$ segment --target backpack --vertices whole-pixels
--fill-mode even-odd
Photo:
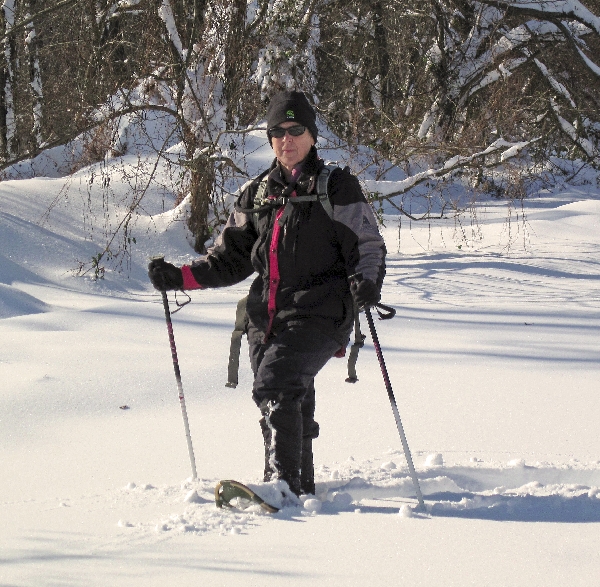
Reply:
[[[246,296],[237,303],[235,325],[231,337],[228,367],[228,380],[225,387],[236,388],[238,383],[239,359],[241,347],[241,340],[244,334],[247,334],[248,320],[246,313]],[[292,201],[299,202],[319,201],[329,218],[333,220],[333,208],[329,196],[329,182],[332,172],[339,167],[330,163],[322,168],[317,178],[316,193],[303,196],[294,197]],[[358,381],[355,368],[359,351],[364,345],[365,336],[360,329],[359,314],[356,307],[354,311],[355,335],[354,342],[351,347],[348,359],[348,376],[345,381],[351,383]],[[266,175],[260,182],[254,200],[254,209],[249,213],[256,213],[266,205],[267,183]],[[341,357],[345,356],[345,347],[334,356]],[[285,202],[270,201],[270,207],[274,204],[284,204]]]
[[[290,200],[283,200],[280,202],[277,200],[270,201],[269,207],[279,204],[283,204],[289,201],[297,203],[315,201],[319,201],[330,219],[333,219],[333,207],[329,198],[328,192],[330,176],[334,170],[338,169],[338,165],[328,164],[321,169],[317,178],[316,189],[316,193],[302,196],[297,196]],[[266,176],[261,180],[254,199],[254,208],[251,212],[255,213],[264,207],[267,201],[266,199],[267,191],[267,178]]]

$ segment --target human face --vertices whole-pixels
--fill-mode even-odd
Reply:
[[[271,140],[272,147],[276,157],[285,171],[287,180],[291,177],[291,172],[296,165],[305,159],[314,143],[314,140],[307,128],[301,136],[291,136],[288,132],[281,138],[272,137]],[[276,125],[281,128],[289,128],[293,126],[298,126],[297,122],[289,121]]]

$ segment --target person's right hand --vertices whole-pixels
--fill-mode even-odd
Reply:
[[[152,259],[148,266],[148,275],[154,287],[159,291],[176,290],[182,289],[183,285],[183,278],[181,269],[169,263],[164,261],[164,258]]]

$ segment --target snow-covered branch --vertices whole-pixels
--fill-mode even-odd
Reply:
[[[183,46],[175,21],[172,8],[169,0],[162,0],[162,4],[158,9],[158,14],[165,25],[165,29],[172,45],[177,52],[181,61],[186,62],[186,55]]]
[[[577,107],[574,101],[566,87],[561,83],[552,75],[550,73],[545,65],[539,60],[536,57],[533,61],[543,76],[548,82],[552,88],[554,90],[565,98],[572,108],[576,108]]]
[[[560,111],[560,107],[554,97],[550,97],[550,103],[551,107],[562,130],[570,139],[574,143],[585,152],[588,157],[593,160],[598,158],[599,152],[589,137],[583,136],[581,132],[578,132],[574,125],[570,123],[561,116]],[[577,110],[577,106],[568,90],[549,72],[547,67],[537,58],[533,60],[539,70],[552,88],[554,90],[565,99],[574,110]]]
[[[424,116],[419,129],[418,138],[423,139],[442,123],[442,118],[448,110],[442,106],[443,102],[453,104],[456,109],[463,108],[471,96],[488,86],[511,75],[513,71],[527,62],[528,57],[514,56],[517,50],[523,50],[532,40],[539,41],[556,40],[557,36],[563,38],[554,24],[527,23],[505,31],[494,41],[491,36],[499,29],[503,14],[494,9],[487,8],[480,13],[479,18],[459,48],[454,48],[450,41],[446,41],[445,58],[452,73],[448,78],[442,94],[438,96]],[[430,61],[441,61],[442,57],[438,44],[434,44],[428,53]],[[491,43],[490,49],[481,49]]]
[[[550,103],[559,124],[564,133],[569,137],[574,144],[584,151],[589,158],[593,160],[598,160],[599,152],[594,146],[591,140],[582,136],[573,125],[563,118],[560,114],[560,108],[555,99],[551,97]]]
[[[367,186],[372,185],[377,187],[378,198],[388,200],[404,193],[418,185],[429,180],[443,178],[459,169],[466,168],[483,159],[492,155],[498,156],[500,162],[504,162],[518,155],[527,147],[540,139],[536,138],[528,141],[512,143],[499,138],[485,149],[468,156],[457,155],[447,160],[441,167],[428,169],[408,177],[401,181],[389,183],[388,189],[380,189],[386,182],[365,182]]]
[[[524,70],[526,76],[537,75],[557,98],[550,102],[548,96],[541,96],[535,107],[539,112],[544,101],[555,115],[556,127],[579,146],[588,157],[597,158],[596,132],[585,135],[586,129],[595,129],[595,122],[589,123],[590,113],[596,110],[590,103],[590,97],[599,93],[600,68],[590,56],[590,47],[596,47],[600,30],[600,18],[576,0],[530,2],[522,0],[482,0],[464,3],[473,11],[468,18],[461,14],[461,27],[453,26],[456,19],[451,4],[436,1],[437,37],[431,37],[431,45],[426,54],[427,64],[426,69],[432,81],[428,107],[421,111],[421,117],[416,126],[416,136],[425,143],[461,137],[466,129],[475,122],[475,111],[479,117],[477,123],[498,117],[492,112],[485,112],[482,101],[474,111],[472,106],[479,95],[492,96],[518,71]],[[546,65],[545,54],[556,55],[559,49],[567,56],[571,52],[578,69],[574,75],[565,73],[558,76],[551,74]],[[579,124],[569,122],[559,113],[561,101],[576,113],[583,108],[587,114],[581,115]],[[537,122],[542,118],[531,116],[531,131],[537,133]],[[594,44],[584,42],[584,36],[593,35]],[[565,71],[565,62],[558,65]],[[531,63],[536,67],[532,73]]]
[[[517,14],[531,16],[543,20],[549,20],[554,18],[563,19],[572,19],[592,29],[598,34],[600,34],[600,18],[594,14],[587,8],[577,0],[544,0],[532,2],[527,0],[478,0],[480,3],[499,8],[513,14]]]
[[[600,67],[589,58],[583,51],[581,45],[584,44],[582,40],[574,35],[571,29],[565,21],[560,21],[557,25],[563,33],[568,41],[587,68],[596,76],[600,78]]]

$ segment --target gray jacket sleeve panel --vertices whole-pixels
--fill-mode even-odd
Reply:
[[[363,277],[371,280],[381,287],[385,273],[385,260],[386,250],[383,238],[379,232],[376,218],[362,191],[360,184],[355,176],[345,169],[338,169],[332,173],[329,186],[330,199],[333,206],[333,217],[343,257],[345,261],[348,274],[362,273]]]
[[[194,277],[199,284],[207,288],[223,287],[235,284],[247,278],[255,271],[251,261],[251,251],[257,237],[256,232],[248,214],[234,210],[230,215],[226,224],[213,246],[209,248],[206,255],[198,259],[191,264],[191,270]]]
[[[226,239],[224,235],[226,230],[230,228],[242,228],[250,223],[249,215],[240,211],[234,210],[229,216],[226,224],[214,243],[214,245],[207,250],[207,254],[209,255],[220,248],[224,246]]]
[[[363,278],[373,280],[380,288],[385,274],[385,259],[386,251],[383,238],[379,232],[375,216],[369,204],[365,201],[339,206],[334,206],[334,221],[339,223],[349,230],[356,240],[356,247],[347,252],[350,270],[354,273],[361,273]]]

